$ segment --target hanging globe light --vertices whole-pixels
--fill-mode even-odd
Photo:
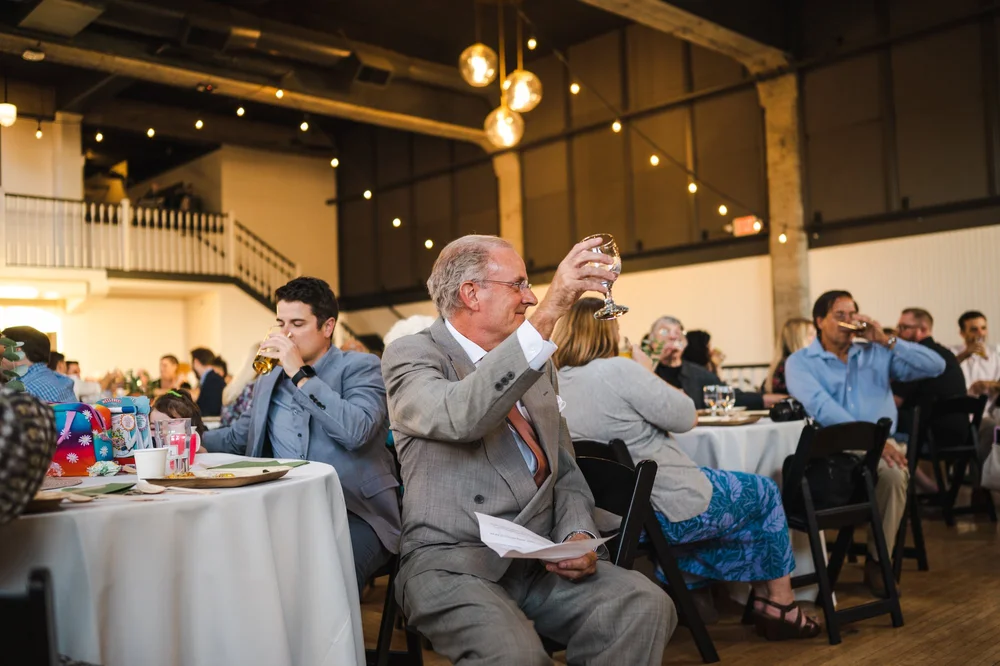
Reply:
[[[459,70],[464,80],[473,87],[484,87],[490,84],[496,77],[498,60],[496,52],[484,44],[476,43],[464,50],[459,59]]]
[[[7,102],[0,104],[0,126],[5,127],[9,127],[13,125],[17,118],[17,107],[13,104]]]
[[[513,111],[520,113],[529,112],[539,104],[542,98],[542,85],[540,79],[529,71],[518,69],[511,73],[503,83],[503,89],[506,93],[507,106]]]
[[[484,124],[484,129],[488,140],[495,146],[505,148],[514,146],[521,140],[524,130],[524,121],[520,114],[504,106],[500,106],[488,115]]]

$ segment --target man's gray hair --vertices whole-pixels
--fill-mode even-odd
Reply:
[[[443,248],[433,266],[427,285],[431,298],[442,317],[448,318],[463,307],[459,293],[462,283],[487,279],[491,254],[496,249],[514,249],[509,242],[496,236],[482,235],[468,235],[453,241]]]
[[[682,322],[678,319],[672,316],[662,316],[656,320],[651,327],[651,332],[655,332],[661,325],[675,325],[682,329],[684,328]]]

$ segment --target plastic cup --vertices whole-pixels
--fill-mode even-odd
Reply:
[[[135,450],[134,454],[135,464],[137,476],[139,480],[162,478],[166,476],[167,449],[163,448]]]

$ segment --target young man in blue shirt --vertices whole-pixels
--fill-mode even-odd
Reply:
[[[853,297],[848,291],[829,291],[819,297],[813,307],[813,317],[818,336],[812,344],[790,356],[786,363],[786,381],[790,394],[803,404],[807,413],[823,426],[855,421],[875,422],[886,417],[893,420],[892,434],[896,428],[897,410],[890,385],[891,381],[907,382],[941,375],[946,366],[944,359],[932,350],[917,344],[886,335],[881,324],[859,313]],[[905,509],[908,474],[906,459],[893,442],[888,442],[884,448],[878,470],[876,496],[887,544],[892,547]],[[877,595],[885,595],[878,567],[873,540],[869,534],[865,580]],[[864,327],[853,331],[841,324]]]

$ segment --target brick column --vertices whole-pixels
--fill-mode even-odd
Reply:
[[[804,226],[801,137],[800,119],[798,112],[798,82],[795,74],[788,74],[762,82],[757,85],[761,105],[764,109],[768,190],[769,196],[769,245],[772,269],[772,285],[775,335],[779,335],[785,320],[794,317],[808,317],[811,310],[809,287],[808,242]],[[788,239],[784,244],[778,240],[783,232]]]
[[[522,206],[522,184],[520,163],[518,154],[513,152],[507,152],[493,158],[493,165],[497,179],[499,216],[500,220],[499,229],[499,235],[513,244],[516,251],[523,257],[524,251],[523,217]]]

